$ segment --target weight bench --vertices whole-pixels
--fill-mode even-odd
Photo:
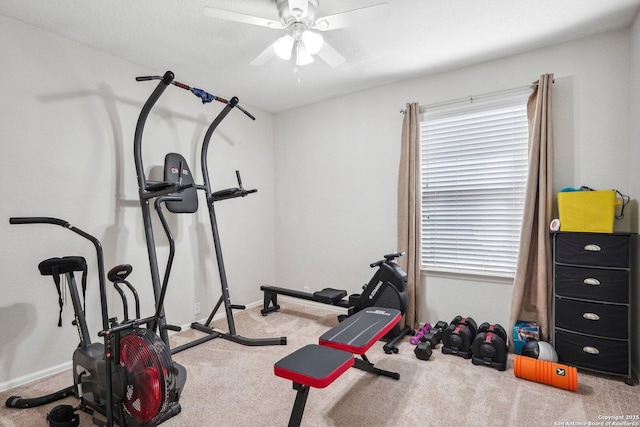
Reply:
[[[288,427],[296,427],[300,426],[310,387],[324,388],[329,385],[352,366],[365,371],[399,380],[399,373],[383,370],[376,367],[365,357],[365,352],[372,346],[399,322],[401,315],[400,310],[378,307],[369,307],[344,320],[336,326],[324,333],[319,339],[319,345],[311,344],[297,350],[275,363],[274,368],[275,375],[293,381],[293,387],[297,392],[295,401],[291,414]],[[354,359],[354,354],[361,357]]]

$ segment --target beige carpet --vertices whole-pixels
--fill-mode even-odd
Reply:
[[[349,370],[326,389],[311,389],[303,418],[303,426],[534,426],[591,425],[612,416],[637,416],[640,412],[640,387],[626,385],[621,378],[579,372],[579,389],[576,393],[516,378],[513,374],[511,355],[505,372],[485,367],[472,365],[471,361],[455,356],[442,354],[438,347],[429,361],[418,360],[407,338],[400,346],[399,354],[386,355],[380,341],[366,355],[381,368],[401,373],[399,381],[354,369]],[[311,307],[284,300],[282,311],[262,317],[258,308],[236,313],[236,326],[239,334],[249,337],[288,336],[288,346],[247,347],[221,339],[216,339],[178,354],[173,358],[187,368],[188,378],[181,400],[183,413],[163,424],[169,426],[286,426],[295,397],[291,382],[273,375],[273,363],[307,343],[316,343],[319,336],[337,323],[336,313],[321,307]],[[71,398],[42,408],[20,410],[4,408],[4,401],[11,395],[31,397],[48,393],[72,384],[70,371],[1,393],[0,425],[8,427],[45,426],[46,411],[59,403],[75,404],[76,400]],[[203,335],[198,331],[188,330],[173,336],[172,341],[177,345]],[[92,426],[89,415],[82,414],[81,426]],[[636,419],[620,425],[640,425],[640,420]]]

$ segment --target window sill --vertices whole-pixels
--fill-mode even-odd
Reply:
[[[420,271],[421,273],[421,277],[437,277],[461,279],[462,278],[475,281],[482,282],[500,283],[508,285],[513,285],[514,277],[486,274],[479,274],[455,271],[427,269],[422,268]]]

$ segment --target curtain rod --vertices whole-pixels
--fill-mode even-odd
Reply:
[[[470,95],[466,97],[459,98],[452,100],[446,101],[430,104],[420,106],[419,112],[422,113],[429,109],[461,103],[466,102],[473,103],[474,100],[479,99],[512,93],[523,91],[534,87],[538,85],[538,82],[535,82],[529,85],[497,91],[485,93],[477,95]],[[400,109],[400,113],[404,114],[407,111],[404,109]]]

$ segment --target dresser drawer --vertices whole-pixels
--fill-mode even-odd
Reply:
[[[566,329],[586,334],[622,339],[628,339],[629,335],[628,330],[628,318],[629,312],[627,306],[605,304],[577,301],[560,298],[555,298],[555,327]]]
[[[629,272],[626,270],[612,270],[576,267],[556,265],[555,270],[555,291],[556,295],[568,297],[619,303],[629,303]]]
[[[559,263],[601,267],[624,268],[629,268],[629,246],[630,236],[622,234],[618,235],[614,234],[580,233],[559,233],[555,235],[556,243],[555,261]]]
[[[583,368],[601,371],[616,374],[629,375],[629,349],[628,342],[596,338],[557,330],[555,336],[554,346],[558,356],[559,362]]]

